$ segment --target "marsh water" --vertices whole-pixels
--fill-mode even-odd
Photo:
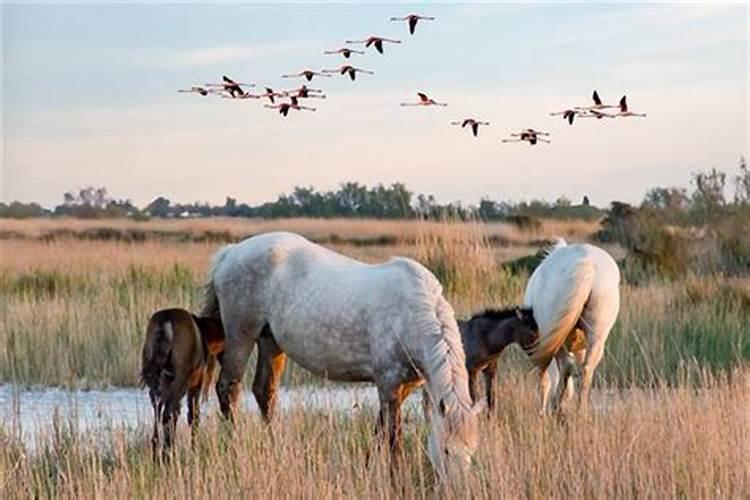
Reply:
[[[70,390],[58,388],[26,388],[0,383],[0,429],[20,437],[28,449],[35,449],[39,438],[51,435],[57,423],[84,433],[120,429],[137,430],[151,427],[153,415],[146,389],[135,388],[118,388],[94,390]],[[360,411],[363,407],[377,408],[378,402],[377,392],[374,386],[361,384],[341,385],[321,385],[281,386],[279,394],[279,408],[282,412],[291,410],[320,411],[347,413]],[[592,394],[592,408],[596,411],[606,413],[616,401],[628,399],[630,391],[596,390]],[[405,402],[405,411],[421,413],[421,390],[414,391]],[[252,413],[260,413],[252,393],[244,392],[242,399],[244,409]],[[218,413],[218,405],[213,392],[208,401],[201,404],[204,414]],[[184,425],[185,412],[183,400],[181,419]],[[650,396],[657,401],[657,393]]]
[[[68,390],[56,388],[21,388],[8,384],[0,384],[0,420],[7,431],[20,434],[26,445],[34,449],[38,436],[49,435],[56,422],[72,423],[78,431],[93,431],[124,427],[134,429],[152,424],[152,411],[146,390],[134,388],[117,388],[101,390]],[[303,386],[281,387],[279,397],[279,406],[282,411],[296,409],[349,412],[363,406],[377,407],[377,391],[373,386],[359,385],[333,385],[329,386]],[[259,412],[253,394],[244,393],[242,400],[247,411]],[[218,411],[216,400],[213,394],[204,405],[205,411],[212,413]],[[418,396],[411,396],[410,400],[418,402]]]

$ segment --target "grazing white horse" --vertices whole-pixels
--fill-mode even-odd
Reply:
[[[527,285],[525,296],[525,304],[533,309],[534,316],[539,328],[539,341],[531,350],[531,359],[539,367],[541,376],[542,413],[557,409],[568,389],[572,390],[571,372],[582,370],[579,404],[587,403],[594,371],[602,357],[606,340],[619,312],[620,299],[619,294],[620,271],[614,259],[605,251],[595,246],[587,244],[568,245],[564,240],[560,240],[534,271]],[[549,363],[556,359],[556,366]]]
[[[205,316],[222,318],[226,336],[221,374],[216,388],[223,414],[232,420],[249,356],[262,330],[268,327],[282,352],[313,373],[337,381],[371,381],[377,385],[380,403],[379,430],[388,432],[392,451],[398,452],[401,440],[400,406],[411,390],[426,381],[435,410],[429,442],[430,458],[441,477],[467,467],[477,444],[477,413],[469,394],[465,357],[453,309],[443,297],[441,285],[427,269],[411,259],[397,258],[376,266],[362,263],[315,244],[296,234],[279,232],[259,235],[221,249],[216,254],[206,290]]]

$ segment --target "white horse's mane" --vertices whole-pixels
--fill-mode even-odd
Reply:
[[[475,414],[468,390],[468,375],[465,368],[465,357],[460,334],[452,306],[439,294],[434,308],[440,328],[430,328],[432,341],[425,351],[425,360],[430,396],[436,408],[444,418],[444,429],[448,440],[457,439],[469,449],[473,450],[478,442]]]

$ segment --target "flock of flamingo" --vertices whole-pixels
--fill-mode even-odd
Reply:
[[[223,74],[221,82],[192,86],[186,89],[178,89],[179,93],[196,93],[202,96],[215,95],[223,98],[236,99],[268,99],[270,103],[263,106],[277,111],[286,118],[291,110],[300,111],[316,111],[315,107],[300,105],[300,99],[326,99],[323,90],[310,88],[305,84],[295,89],[276,91],[270,87],[264,87],[264,93],[249,93],[246,88],[255,88],[256,84],[239,82]],[[636,113],[629,110],[626,96],[622,97],[617,105],[604,103],[595,89],[592,96],[594,104],[586,106],[576,106],[559,111],[550,113],[550,116],[560,116],[572,126],[576,118],[591,118],[646,117],[646,113]],[[304,69],[298,72],[281,75],[282,78],[304,78],[308,83],[316,77],[330,77],[335,74],[347,76],[354,82],[358,73],[373,75],[373,71],[362,69],[347,63],[335,69],[323,69],[319,71]],[[530,128],[525,128],[516,133],[510,133],[508,138],[502,139],[502,143],[525,142],[532,146],[541,143],[551,143],[550,133]],[[385,43],[402,44],[401,40],[376,36],[369,36],[361,40],[345,40],[346,45],[363,44],[365,48],[373,48],[383,55]],[[436,101],[423,92],[417,92],[418,100],[414,102],[400,102],[401,107],[447,107],[448,103]],[[452,121],[451,125],[469,128],[474,137],[478,137],[480,126],[489,126],[490,122],[468,117],[460,120]],[[410,14],[402,17],[391,17],[390,21],[407,21],[410,35],[414,35],[419,20],[434,21],[434,17],[415,14]],[[363,51],[344,46],[336,49],[323,51],[327,55],[341,55],[348,60],[353,54],[364,55]],[[619,109],[616,113],[605,112],[609,109]],[[277,103],[276,98],[289,100]]]

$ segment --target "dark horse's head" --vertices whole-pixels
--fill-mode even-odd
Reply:
[[[501,345],[516,342],[525,350],[537,341],[539,329],[531,308],[519,307],[512,307],[500,310],[489,309],[475,315],[468,321],[477,330],[482,331],[491,343]]]
[[[515,307],[514,310],[518,327],[514,330],[515,342],[519,344],[522,348],[526,349],[532,345],[538,340],[539,334],[539,328],[531,308]]]

